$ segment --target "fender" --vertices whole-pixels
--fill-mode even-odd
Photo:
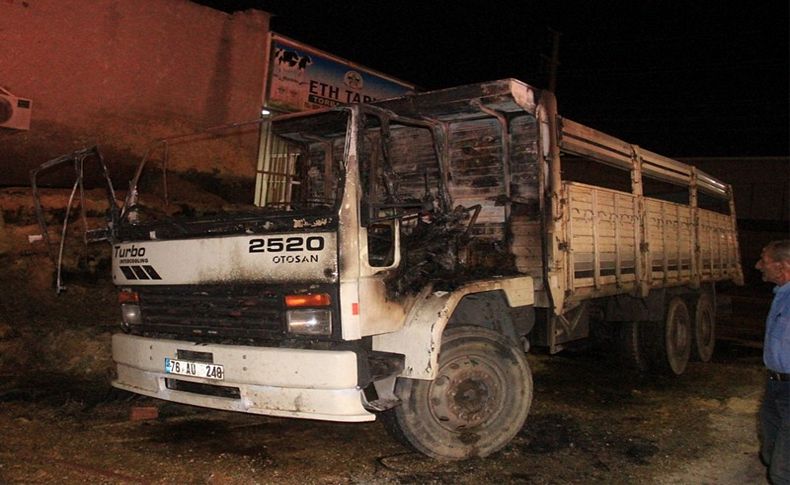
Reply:
[[[405,355],[405,365],[400,377],[429,380],[435,378],[443,332],[457,305],[466,295],[494,291],[503,291],[510,307],[520,307],[534,304],[534,292],[533,277],[521,276],[476,281],[462,286],[451,292],[435,291],[430,286],[425,288],[408,314],[404,326],[397,332],[373,336],[373,350],[393,352]]]

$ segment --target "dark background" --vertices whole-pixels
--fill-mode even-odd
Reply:
[[[755,2],[659,1],[612,2],[526,1],[396,1],[298,2],[290,0],[198,1],[227,12],[255,8],[272,13],[271,30],[428,89],[510,77],[515,77],[542,89],[548,86],[547,58],[551,53],[551,29],[561,32],[557,76],[557,92],[560,114],[668,156],[773,156],[790,154],[788,57],[788,4],[787,0]]]

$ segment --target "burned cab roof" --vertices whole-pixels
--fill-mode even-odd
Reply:
[[[372,103],[373,105],[386,110],[390,110],[402,116],[426,117],[444,121],[490,117],[490,111],[505,113],[527,112],[534,115],[536,107],[541,91],[515,79],[505,79],[494,81],[467,85],[423,93],[413,94]]]
[[[273,130],[277,135],[300,142],[309,142],[316,141],[316,137],[330,139],[345,135],[348,116],[348,110],[340,107],[332,109],[320,110],[283,115],[274,117]]]
[[[447,122],[491,117],[491,112],[498,112],[503,114],[524,112],[534,115],[541,91],[515,79],[506,79],[495,81],[472,84],[423,93],[413,94],[369,103],[378,108],[395,113],[401,117],[426,118]],[[280,136],[301,142],[315,141],[315,137],[324,138],[333,138],[341,136],[345,133],[348,108],[340,107],[276,116],[273,130]]]

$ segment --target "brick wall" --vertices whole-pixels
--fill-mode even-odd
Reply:
[[[149,141],[155,138],[190,132],[203,127],[256,118],[262,103],[262,89],[265,71],[265,41],[269,25],[269,14],[252,10],[231,15],[183,0],[2,0],[0,8],[0,83],[14,94],[34,100],[30,131],[0,130],[0,185],[27,185],[29,169],[51,158],[88,145],[98,144],[118,178],[123,181],[133,164],[139,161]],[[217,162],[214,171],[234,171],[234,167]]]

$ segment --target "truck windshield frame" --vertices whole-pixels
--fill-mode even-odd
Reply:
[[[286,115],[215,127],[197,133],[153,141],[137,168],[121,210],[118,228],[121,238],[176,238],[208,233],[214,234],[253,233],[275,229],[279,219],[308,218],[336,218],[343,195],[348,144],[347,133],[351,117],[349,108],[341,108]],[[245,173],[198,172],[179,164],[175,154],[180,150],[206,158],[212,156],[211,150],[227,150],[229,146],[241,153],[242,137],[246,137]],[[288,158],[287,163],[274,168],[263,165],[284,153]],[[281,189],[272,197],[261,191],[278,183]],[[213,147],[212,143],[221,144],[219,149]],[[189,145],[197,145],[199,152]]]

